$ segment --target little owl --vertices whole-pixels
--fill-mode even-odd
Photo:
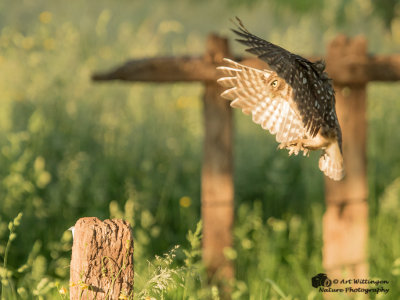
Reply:
[[[297,155],[301,150],[305,156],[311,150],[323,149],[319,164],[319,168],[325,175],[334,180],[341,180],[344,175],[341,131],[335,109],[335,95],[331,81],[324,70],[326,65],[323,61],[311,62],[280,47],[251,34],[243,25],[237,17],[238,27],[232,31],[240,37],[237,41],[249,47],[246,51],[256,55],[262,60],[268,64],[271,70],[261,70],[242,65],[229,59],[224,59],[228,66],[217,67],[225,75],[217,81],[226,89],[221,96],[232,101],[230,106],[240,108],[244,114],[251,115],[253,121],[275,135],[280,149],[285,148],[289,150],[289,155],[293,154]]]

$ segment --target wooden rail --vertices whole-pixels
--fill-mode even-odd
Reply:
[[[170,57],[148,58],[132,60],[110,71],[94,73],[92,77],[93,81],[103,81],[118,80],[138,82],[180,82],[203,81],[216,81],[218,78],[218,73],[216,69],[217,63],[210,61],[205,61],[203,57],[194,57],[185,56],[181,57]],[[338,57],[333,61],[327,62],[327,70],[330,76],[336,83],[344,85],[355,85],[364,84],[370,81],[400,81],[400,55],[393,55],[369,56],[359,57],[351,55],[347,57]],[[262,69],[269,66],[256,58],[237,57],[234,59],[246,65]],[[316,56],[312,56],[307,58],[314,62],[321,58]]]

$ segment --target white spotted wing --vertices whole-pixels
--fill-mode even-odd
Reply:
[[[222,97],[232,101],[230,106],[242,109],[243,113],[251,115],[254,122],[261,125],[263,129],[267,130],[272,134],[276,135],[277,142],[282,143],[298,140],[303,138],[307,134],[303,124],[302,119],[292,98],[293,93],[291,88],[287,83],[283,93],[273,93],[267,84],[269,76],[276,76],[275,72],[264,70],[260,70],[245,66],[228,59],[223,59],[229,66],[222,66],[217,68],[222,72],[224,77],[218,79],[218,83],[227,88],[221,95]]]

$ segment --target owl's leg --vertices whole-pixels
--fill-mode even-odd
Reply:
[[[327,146],[332,142],[327,139],[321,136],[322,135],[318,135],[312,139],[304,139],[303,142],[303,146],[308,149],[311,150],[316,150],[327,147]]]

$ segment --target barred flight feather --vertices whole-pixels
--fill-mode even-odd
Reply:
[[[292,106],[296,104],[292,101],[288,101],[286,97],[292,95],[292,90],[286,83],[282,82],[283,87],[279,89],[279,93],[270,90],[269,82],[277,76],[275,72],[265,70],[261,71],[238,63],[228,59],[224,59],[228,66],[217,67],[226,77],[219,78],[217,82],[227,89],[221,95],[222,97],[232,101],[230,106],[242,109],[245,114],[251,114],[254,122],[261,125],[263,129],[267,130],[272,134],[276,134],[276,140],[279,142],[289,142],[304,137],[306,132],[300,116]]]

